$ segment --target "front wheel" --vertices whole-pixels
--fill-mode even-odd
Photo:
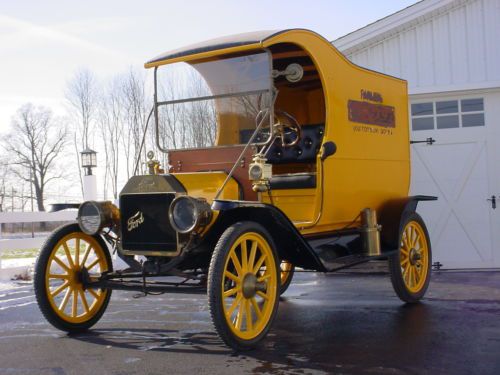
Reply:
[[[280,286],[277,255],[272,238],[262,226],[253,222],[238,222],[225,230],[218,242],[213,253],[210,265],[208,279],[208,293],[210,312],[216,331],[227,345],[237,350],[247,349],[256,345],[268,332],[276,314]]]
[[[405,217],[399,237],[400,241],[400,247],[398,253],[389,258],[389,267],[392,285],[399,298],[405,302],[412,303],[418,302],[424,295],[429,285],[431,273],[432,256],[430,240],[427,229],[421,217],[416,213],[411,213]]]
[[[103,272],[112,271],[112,264],[110,255],[105,243],[99,236],[91,236],[82,232],[77,224],[69,224],[56,229],[48,238],[42,247],[35,266],[34,286],[36,298],[40,309],[47,320],[58,329],[72,333],[82,332],[94,325],[101,317],[107,307],[111,294],[111,290],[91,289],[85,289],[82,282],[84,278],[97,279]]]

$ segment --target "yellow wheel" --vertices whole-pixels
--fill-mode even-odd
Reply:
[[[390,265],[391,280],[394,288],[397,294],[403,301],[411,303],[416,302],[422,298],[427,290],[430,279],[432,259],[431,247],[428,233],[425,225],[421,217],[416,213],[412,213],[406,217],[401,228],[400,237],[400,247],[397,255],[389,259]]]
[[[106,308],[111,294],[111,290],[91,289],[85,289],[82,283],[83,278],[97,279],[104,272],[112,270],[111,258],[104,242],[99,236],[90,236],[82,232],[77,224],[71,224],[61,227],[53,232],[42,247],[35,268],[35,276],[34,283],[36,298],[41,311],[48,321],[57,328],[69,332],[79,332],[88,329],[99,320]]]
[[[251,222],[239,222],[227,229],[220,238],[213,253],[210,266],[208,280],[208,291],[210,310],[214,325],[219,335],[227,345],[235,349],[245,349],[255,346],[267,333],[274,319],[277,310],[279,289],[280,285],[276,251],[271,237],[261,225]]]
[[[291,263],[287,261],[282,261],[280,265],[280,295],[282,295],[288,288],[291,283],[294,273],[295,270],[295,266]]]

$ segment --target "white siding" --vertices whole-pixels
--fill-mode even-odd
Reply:
[[[484,6],[484,29],[486,30],[485,34],[486,66],[487,78],[494,80],[500,80],[500,50],[499,45],[500,25],[500,0],[483,0]]]
[[[384,56],[400,56],[400,51],[399,36],[397,36],[387,40],[383,45],[384,52]],[[401,74],[400,57],[395,59],[385,59],[384,64],[384,71],[388,74],[395,76],[400,76]]]
[[[409,81],[410,93],[420,93],[445,89],[450,89],[455,86],[465,89],[469,86],[475,88],[500,86],[500,0],[470,0],[465,2],[457,1],[443,12],[434,12],[400,29],[397,34],[391,33],[384,39],[360,48],[350,47],[346,56],[359,65],[404,78]]]
[[[438,17],[433,23],[434,30],[433,37],[435,61],[441,62],[449,60],[451,55],[450,36],[448,32],[449,28],[450,16],[447,14],[442,17]],[[449,65],[440,64],[436,64],[435,69],[435,83],[440,86],[450,85],[452,82],[452,72]]]

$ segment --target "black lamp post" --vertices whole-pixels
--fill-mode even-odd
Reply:
[[[86,169],[85,170],[85,175],[92,175],[92,168],[97,166],[97,161],[96,156],[97,152],[87,147],[87,148],[82,151],[81,152],[81,162],[82,168]]]

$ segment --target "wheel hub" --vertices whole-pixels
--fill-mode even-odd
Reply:
[[[254,274],[250,273],[249,273],[244,276],[242,286],[242,291],[244,298],[249,299],[255,296],[258,291],[264,292],[266,290],[266,286],[264,282],[258,282],[257,278]]]
[[[69,272],[68,273],[68,278],[70,282],[70,284],[76,287],[78,287],[82,285],[82,281],[83,281],[82,277],[82,273],[80,269],[73,269]]]
[[[414,248],[411,248],[409,254],[409,261],[411,265],[415,265],[421,258],[419,251]]]
[[[87,285],[91,280],[87,269],[84,267],[82,267],[77,273],[77,282],[83,286]]]

